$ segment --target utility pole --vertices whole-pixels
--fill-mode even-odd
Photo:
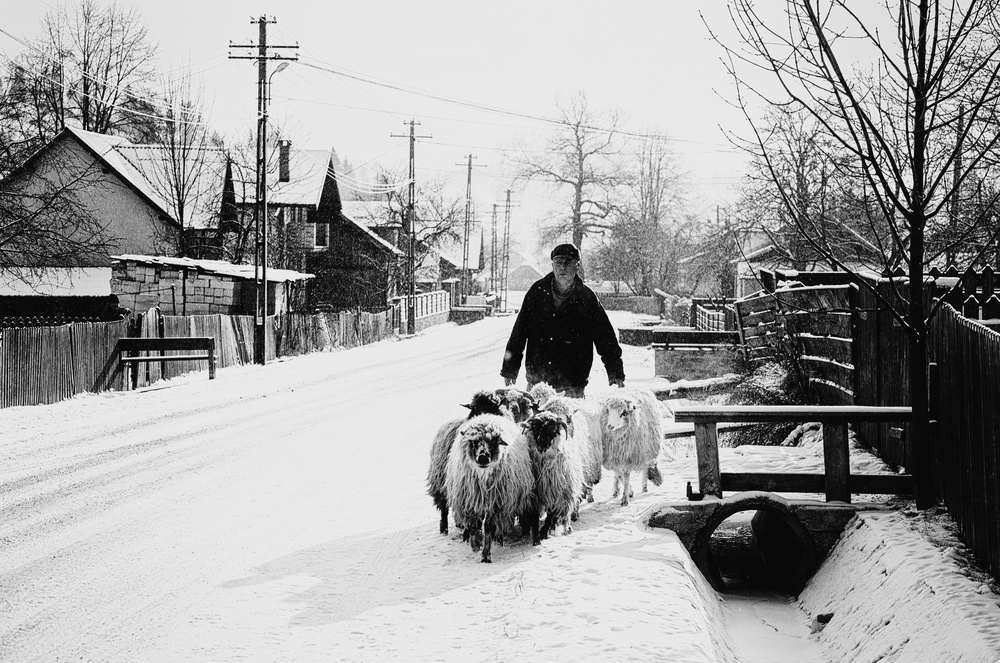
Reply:
[[[267,168],[267,109],[269,96],[267,66],[268,60],[297,60],[297,55],[290,57],[269,54],[269,49],[297,49],[299,45],[268,45],[267,40],[267,23],[277,23],[274,19],[268,20],[264,15],[249,22],[258,25],[259,37],[257,44],[236,45],[230,42],[230,48],[257,49],[257,54],[240,56],[229,55],[229,59],[255,59],[258,64],[257,96],[258,108],[256,163],[256,203],[254,211],[255,245],[254,257],[256,292],[256,305],[254,331],[254,363],[266,364],[268,301],[267,269],[268,255]],[[283,62],[276,68],[275,73],[287,66],[287,62]]]
[[[491,234],[490,292],[496,293],[498,281],[497,276],[497,213],[498,203],[493,203]]]
[[[404,124],[409,124],[409,173],[408,200],[405,231],[407,235],[407,265],[405,277],[408,292],[407,317],[407,333],[411,335],[416,334],[415,313],[415,272],[416,266],[415,253],[415,143],[417,138],[430,138],[434,136],[427,135],[415,136],[415,126],[421,123],[412,119]],[[406,138],[407,135],[391,134],[391,137]]]
[[[469,291],[469,246],[471,226],[471,211],[472,203],[471,199],[472,161],[476,156],[469,154],[467,157],[467,187],[463,243],[463,257],[461,287],[461,303],[465,304]]]
[[[511,189],[506,189],[505,216],[502,251],[501,256],[501,280],[500,284],[501,296],[500,300],[501,304],[501,310],[507,311],[508,285],[508,275],[510,255],[510,237],[511,199]]]

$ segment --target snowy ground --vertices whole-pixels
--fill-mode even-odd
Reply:
[[[921,532],[939,533],[941,520],[899,511],[860,518],[797,601],[720,595],[708,586],[672,532],[644,527],[645,517],[664,500],[680,499],[696,472],[690,441],[665,446],[661,462],[665,483],[623,509],[610,496],[610,480],[598,484],[595,504],[585,505],[574,532],[534,547],[520,543],[494,549],[494,564],[484,566],[459,537],[437,534],[437,513],[424,489],[429,445],[436,428],[479,388],[500,386],[499,365],[512,317],[498,317],[463,327],[445,325],[410,339],[220,371],[213,382],[202,372],[133,392],[87,395],[57,405],[0,410],[0,661],[580,661],[610,658],[632,661],[1000,661],[998,596],[964,573],[955,549],[932,545]],[[725,468],[809,471],[821,464],[822,450],[811,443],[802,448],[721,450]],[[628,381],[653,377],[649,349],[625,347]],[[814,615],[834,613],[823,631],[810,634]],[[855,467],[878,468],[877,460],[856,452]],[[599,361],[591,396],[604,390]],[[629,324],[630,315],[615,313],[615,324]]]

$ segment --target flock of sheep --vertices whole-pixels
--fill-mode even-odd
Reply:
[[[649,479],[658,486],[662,480],[657,465],[662,437],[662,407],[653,394],[641,389],[619,388],[600,400],[567,398],[542,382],[528,392],[510,387],[476,392],[468,404],[469,416],[444,423],[435,435],[430,454],[428,491],[440,513],[440,533],[449,533],[449,512],[474,551],[482,550],[482,562],[491,563],[491,544],[530,534],[535,546],[557,527],[570,533],[583,499],[593,502],[592,486],[600,481],[603,467],[614,472],[614,497],[621,495],[621,505],[626,506],[633,494],[630,482],[632,472],[642,471],[642,492],[646,492]]]

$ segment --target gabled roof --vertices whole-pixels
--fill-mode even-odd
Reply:
[[[240,265],[218,260],[198,260],[187,258],[128,254],[110,257],[116,261],[132,261],[143,264],[158,266],[183,267],[195,269],[203,273],[215,274],[248,280],[255,280],[255,267],[251,265]],[[266,275],[269,282],[300,281],[315,277],[314,275],[285,269],[268,268]]]
[[[267,173],[273,185],[268,194],[269,203],[280,205],[299,205],[315,207],[319,205],[322,192],[328,174],[333,175],[331,150],[303,150],[291,148],[289,152],[289,182],[279,182],[276,173]]]
[[[169,163],[171,152],[167,146],[156,144],[135,144],[118,137],[67,127],[66,131],[73,135],[129,185],[138,192],[162,215],[178,223],[171,193],[171,180]],[[190,228],[204,228],[214,225],[221,206],[220,199],[225,175],[226,157],[222,151],[215,149],[206,149],[191,157],[200,159],[202,164],[201,172],[188,195],[185,224]]]

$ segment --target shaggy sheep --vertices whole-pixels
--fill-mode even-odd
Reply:
[[[642,491],[647,491],[647,479],[653,474],[655,484],[659,471],[655,468],[661,445],[662,435],[662,407],[653,394],[645,390],[624,388],[613,392],[602,400],[600,415],[600,428],[603,432],[603,466],[615,472],[615,488],[612,496],[617,498],[620,485],[622,492],[621,506],[627,506],[632,493],[630,486],[630,476],[633,471],[644,470]]]
[[[473,550],[477,550],[482,539],[482,562],[490,564],[492,541],[502,542],[511,533],[516,518],[537,524],[538,514],[535,504],[535,481],[527,442],[518,425],[506,417],[490,414],[476,415],[461,426],[449,455],[446,477],[446,493],[457,518],[467,525],[466,538],[471,538]]]
[[[600,407],[596,402],[559,396],[553,396],[543,402],[541,412],[552,412],[563,417],[568,423],[568,435],[578,442],[583,470],[583,496],[589,502],[593,502],[593,486],[601,480],[603,456],[603,435],[599,419]]]
[[[445,487],[446,471],[449,453],[460,426],[469,419],[480,414],[491,414],[507,416],[516,422],[524,421],[534,413],[534,400],[525,392],[512,388],[502,388],[494,390],[480,390],[474,394],[469,404],[462,405],[470,410],[467,416],[448,421],[439,428],[434,437],[430,452],[430,464],[427,477],[428,492],[440,512],[440,533],[448,535],[448,503]]]
[[[584,484],[584,457],[588,456],[581,442],[568,435],[568,422],[564,416],[550,411],[541,411],[522,424],[528,443],[535,475],[535,489],[538,512],[546,514],[540,533],[537,518],[531,525],[533,543],[537,545],[540,539],[547,538],[550,531],[561,525],[566,533],[573,531],[568,519],[576,520]]]

